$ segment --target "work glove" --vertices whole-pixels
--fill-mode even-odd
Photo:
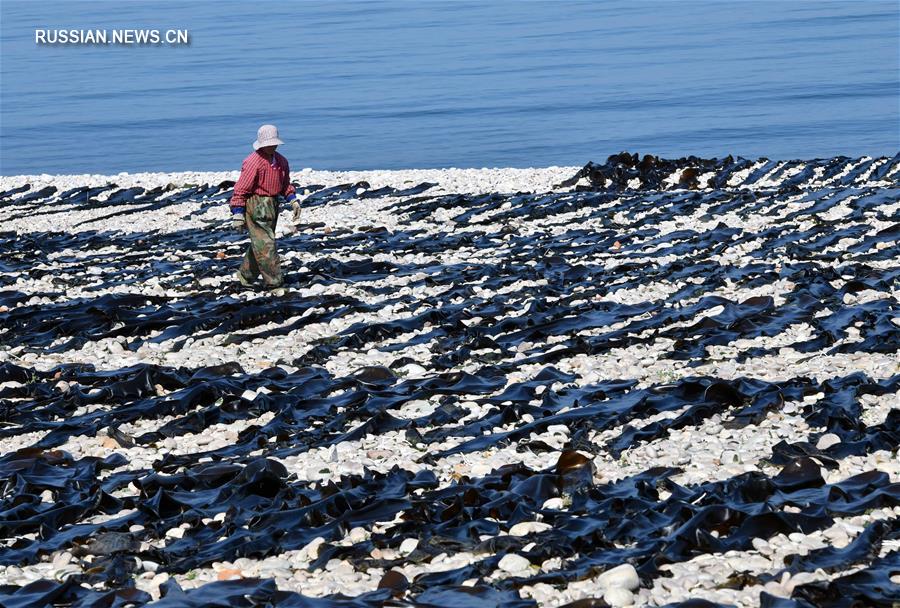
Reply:
[[[246,229],[245,216],[243,212],[235,212],[232,216],[232,228],[237,231],[242,231]]]
[[[292,210],[292,219],[296,229],[296,225],[299,224],[300,216],[300,202],[295,192],[285,198],[286,202],[290,203]]]

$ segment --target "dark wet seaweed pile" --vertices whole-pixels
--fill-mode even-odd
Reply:
[[[377,225],[326,231],[311,222],[278,242],[282,251],[316,252],[315,262],[284,261],[289,287],[343,284],[367,291],[300,296],[294,289],[253,298],[227,279],[217,287],[202,280],[231,274],[215,253],[242,249],[242,236],[190,222],[229,199],[233,183],[145,188],[17,188],[0,194],[6,218],[36,217],[66,211],[95,211],[65,231],[0,233],[0,440],[34,433],[39,440],[0,456],[0,564],[26,566],[65,549],[82,561],[82,574],[0,587],[0,606],[142,606],[152,598],[135,587],[138,559],[158,563],[162,573],[178,574],[243,557],[261,559],[326,539],[309,570],[345,559],[358,571],[385,570],[379,589],[354,597],[309,598],[260,578],[221,581],[186,590],[169,578],[155,606],[532,606],[518,589],[543,582],[559,589],[623,563],[634,564],[644,587],[668,573],[660,567],[707,554],[753,550],[752,540],[828,529],[836,519],[900,505],[900,485],[880,470],[867,470],[830,484],[822,475],[845,459],[887,449],[896,459],[900,436],[900,408],[871,426],[862,419],[862,397],[900,394],[899,369],[837,373],[824,380],[800,374],[782,381],[689,372],[712,362],[711,348],[755,338],[771,338],[805,322],[813,335],[785,347],[812,357],[900,354],[900,254],[900,158],[760,162],[737,158],[669,160],[623,153],[586,166],[552,193],[428,194],[434,185],[373,189],[363,182],[328,187],[303,183],[308,208],[390,198],[383,211],[401,219],[397,228]],[[814,431],[805,441],[777,443],[766,460],[780,472],[756,470],[701,484],[679,484],[677,467],[658,466],[610,482],[596,478],[591,454],[613,456],[718,416],[732,429],[755,425],[790,402],[803,402],[802,416]],[[794,587],[790,599],[760,593],[762,606],[897,606],[900,552],[881,553],[884,542],[900,540],[900,517],[873,522],[848,545],[798,553],[766,575],[735,572],[736,589],[819,568],[835,577]],[[356,323],[258,371],[235,362],[194,368],[139,364],[120,369],[75,362],[49,367],[22,363],[26,353],[63,355],[100,339],[122,337],[128,353],[152,343],[177,352],[204,338],[223,335],[225,345],[283,336],[310,325],[381,310],[388,305],[408,312],[399,318]],[[345,474],[323,482],[297,479],[280,459],[397,430],[415,447],[459,439],[448,449],[420,452],[418,468]],[[146,446],[268,413],[269,422],[249,425],[226,447],[178,455],[162,451],[150,469],[134,468],[123,454],[76,458],[60,448],[72,437],[111,437],[120,447]],[[663,339],[674,345],[660,357],[687,365],[685,377],[647,385],[626,374],[585,383],[559,363],[576,355],[596,356]],[[446,457],[514,445],[518,451],[551,452],[557,449],[534,437],[553,425],[568,427],[567,441],[550,467],[536,470],[515,462],[443,483],[432,469]],[[97,230],[95,222],[188,203],[183,228],[140,231]],[[415,345],[429,345],[428,361],[399,355],[389,366],[367,365],[337,376],[324,365],[345,351],[398,352]],[[390,568],[463,552],[479,556],[467,566],[406,577]],[[500,558],[514,551],[536,565],[560,557],[560,568],[496,579]],[[616,294],[659,282],[684,284],[664,299],[618,304]],[[440,407],[411,420],[390,414],[412,400],[436,400]],[[409,537],[420,541],[411,554],[395,559],[376,558],[373,549],[396,549]],[[777,355],[784,345],[740,349],[736,363]],[[353,527],[371,531],[377,522],[395,522],[361,542],[339,544]],[[538,519],[550,527],[521,537],[507,534],[513,525]],[[763,218],[755,232],[716,219],[728,215]],[[136,421],[163,420],[155,431],[131,435],[119,428]],[[739,294],[778,282],[791,286],[779,296]],[[154,279],[180,296],[128,290]],[[21,278],[50,280],[53,291],[22,291]],[[150,544],[185,523],[185,534],[158,547]],[[541,369],[527,380],[509,380],[525,364]],[[849,297],[871,289],[885,296],[855,304]],[[484,414],[466,420],[465,400],[478,402]],[[470,251],[468,262],[442,263],[442,255]],[[816,440],[828,432],[841,440],[821,450]],[[391,282],[400,279],[425,294],[399,291]],[[420,378],[403,372],[410,363],[427,368]],[[747,245],[740,265],[724,254]],[[566,499],[562,510],[543,507],[554,496]],[[674,415],[647,424],[640,421],[667,411]],[[605,444],[594,440],[600,431],[615,431]],[[85,288],[78,298],[65,297],[72,285]],[[681,606],[717,606],[696,598]],[[604,606],[600,598],[577,606]]]

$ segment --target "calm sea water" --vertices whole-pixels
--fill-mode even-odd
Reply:
[[[0,0],[0,174],[238,169],[261,122],[278,124],[292,165],[326,169],[578,165],[624,150],[668,156],[694,155],[787,158],[896,153],[900,146],[900,6],[897,1],[657,2],[635,0],[604,2],[430,2],[64,1]],[[180,47],[40,46],[34,43],[34,28],[189,28],[192,44]]]

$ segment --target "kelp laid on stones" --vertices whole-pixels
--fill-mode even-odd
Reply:
[[[12,218],[52,217],[66,229],[0,232],[0,519],[1,606],[414,606],[650,605],[888,606],[898,601],[900,392],[897,239],[900,157],[790,161],[642,157],[623,153],[584,168],[551,192],[442,193],[434,182],[375,188],[367,181],[300,185],[308,218],[278,235],[288,287],[285,294],[254,294],[231,281],[242,237],[215,229],[233,183],[135,187],[8,187],[0,201]],[[684,587],[675,575],[708,559],[723,565]],[[313,587],[318,579],[353,582],[350,594]],[[366,219],[321,225],[344,209]],[[165,209],[178,217],[168,225],[149,219]]]

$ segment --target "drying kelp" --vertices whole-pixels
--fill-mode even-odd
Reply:
[[[3,606],[140,606],[160,597],[160,606],[526,606],[551,602],[549,593],[595,605],[628,601],[660,603],[702,595],[679,605],[728,605],[729,591],[769,606],[892,605],[896,584],[900,485],[895,467],[900,411],[889,402],[900,394],[897,238],[900,158],[793,161],[640,157],[624,153],[585,168],[554,192],[466,195],[436,192],[434,183],[376,188],[364,181],[298,184],[306,209],[281,237],[287,293],[252,295],[230,280],[243,237],[220,230],[232,182],[191,185],[16,187],[0,194],[11,221],[52,219],[67,229],[0,233],[0,442],[0,515]],[[708,557],[734,566],[707,586],[659,594],[677,581],[672,572]],[[341,578],[356,585],[351,597],[314,589],[314,581]],[[366,220],[341,221],[361,209]],[[797,545],[776,553],[780,541]]]
[[[678,159],[664,159],[647,154],[642,157],[635,153],[623,152],[610,156],[603,165],[590,162],[571,178],[562,182],[559,186],[574,186],[578,189],[622,190],[627,189],[646,189],[651,190],[738,187],[760,187],[775,186],[783,190],[797,190],[807,188],[812,184],[819,186],[859,186],[869,180],[895,182],[900,176],[900,154],[892,158],[868,158],[856,159],[842,156],[811,161],[777,161],[765,159],[756,162],[744,158],[704,159],[691,156]]]

